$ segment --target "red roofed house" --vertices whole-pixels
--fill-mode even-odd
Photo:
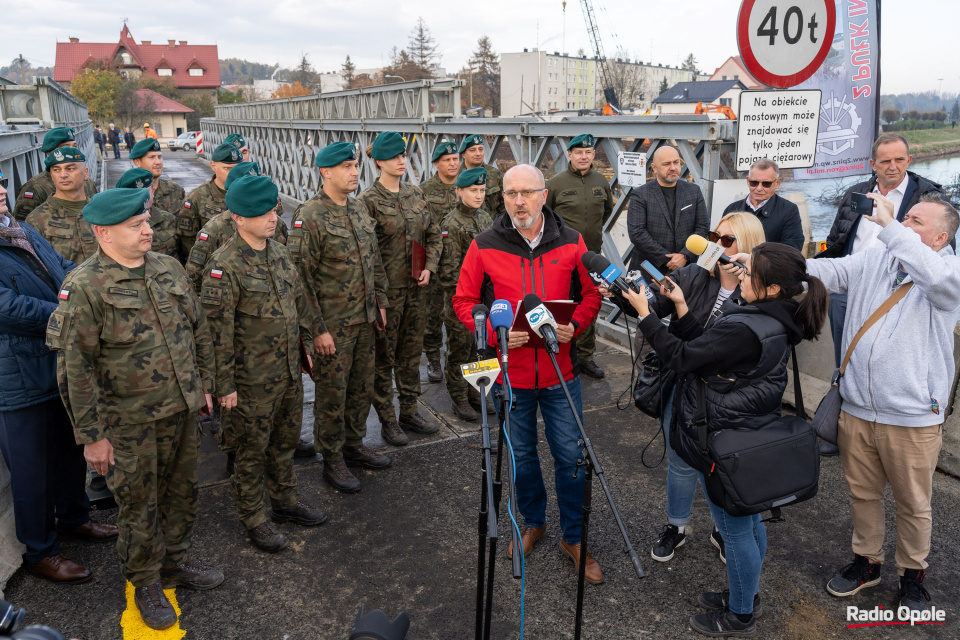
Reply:
[[[186,114],[194,112],[191,108],[149,89],[138,89],[136,94],[142,105],[152,105],[147,119],[160,138],[175,137],[189,130],[187,128]],[[138,124],[134,131],[138,139],[143,137],[143,130]]]
[[[87,63],[105,58],[118,64],[121,72],[128,77],[138,77],[144,74],[159,79],[172,78],[183,95],[208,95],[216,102],[220,77],[217,45],[190,45],[185,41],[168,40],[166,44],[155,44],[150,41],[136,42],[125,23],[118,43],[81,43],[78,38],[70,37],[68,42],[57,42],[54,75],[55,81],[68,88],[74,77]]]
[[[708,80],[711,81],[738,80],[745,85],[748,90],[764,88],[764,86],[752,76],[746,68],[740,56],[734,56],[727,59],[714,73]]]

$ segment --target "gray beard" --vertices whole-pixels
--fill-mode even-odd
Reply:
[[[536,217],[530,217],[526,223],[522,225],[514,218],[511,215],[511,220],[517,229],[527,230],[535,226],[538,221],[542,218],[542,211],[540,211]]]

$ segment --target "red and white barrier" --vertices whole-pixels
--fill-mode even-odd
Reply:
[[[203,155],[203,138],[202,133],[199,133],[197,137],[197,142],[196,151],[198,155]]]

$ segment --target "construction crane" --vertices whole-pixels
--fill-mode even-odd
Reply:
[[[603,115],[612,115],[620,113],[620,107],[614,84],[614,77],[609,67],[604,53],[601,39],[591,0],[580,0],[588,32],[596,58],[606,102],[603,109]]]
[[[724,105],[709,103],[698,102],[695,109],[695,114],[719,114],[725,118],[731,120],[737,120],[735,113],[731,108]],[[713,118],[717,120],[722,118]]]

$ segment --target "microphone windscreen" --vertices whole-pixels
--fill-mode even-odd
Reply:
[[[472,316],[475,317],[482,314],[486,318],[489,314],[489,309],[485,304],[480,303],[475,305],[472,310]]]
[[[595,252],[587,250],[581,257],[581,263],[586,269],[591,270],[591,264],[594,258],[597,254]]]
[[[523,303],[525,308],[527,312],[529,312],[538,306],[542,304],[542,300],[535,293],[531,293],[524,296]]]
[[[502,327],[509,328],[513,322],[513,312],[511,304],[507,300],[499,299],[492,304],[490,316],[491,327],[495,330]]]
[[[590,270],[598,274],[602,274],[610,267],[611,263],[610,261],[600,254],[594,254],[594,256],[589,267]]]
[[[702,255],[707,249],[708,245],[708,241],[701,236],[695,234],[688,237],[685,243],[686,249],[697,255]]]

